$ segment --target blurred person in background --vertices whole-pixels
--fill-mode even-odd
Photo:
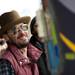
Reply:
[[[30,43],[38,49],[40,50],[38,51],[42,51],[42,54],[38,60],[38,62],[37,62],[40,74],[41,75],[50,75],[50,73],[47,66],[46,55],[44,46],[44,42],[43,42],[42,38],[39,37],[38,30],[38,26],[37,19],[38,18],[34,17],[31,22],[30,27],[31,33],[32,35],[30,39]]]

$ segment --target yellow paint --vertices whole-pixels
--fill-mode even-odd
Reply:
[[[75,53],[66,53],[65,56],[66,59],[69,60],[75,60]]]
[[[59,33],[59,35],[61,39],[65,44],[68,48],[70,48],[74,53],[75,51],[75,43],[74,43],[66,37],[61,33]]]

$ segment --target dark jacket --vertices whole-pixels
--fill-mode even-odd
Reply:
[[[40,75],[50,75],[50,72],[48,70],[47,64],[45,51],[44,44],[45,43],[43,43],[36,38],[37,37],[32,36],[30,40],[30,43],[40,50],[41,51],[43,52],[39,59],[38,58],[38,62],[37,62],[40,73]]]

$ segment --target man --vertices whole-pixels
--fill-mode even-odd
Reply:
[[[9,11],[11,12],[7,12],[1,15],[0,18],[0,26],[1,24],[0,36],[1,34],[3,38],[6,39],[8,46],[7,50],[6,50],[2,56],[2,59],[0,59],[0,75],[39,75],[38,67],[37,66],[36,62],[39,58],[42,52],[43,51],[40,51],[29,43],[28,26],[29,20],[30,22],[30,18],[29,16],[25,17],[20,17],[18,13],[15,11]]]
[[[43,40],[39,37],[38,32],[38,25],[36,17],[34,17],[31,22],[30,27],[31,32],[32,36],[30,40],[30,43],[38,49],[43,52],[38,61],[39,62],[37,62],[40,74],[41,75],[50,75],[50,73],[47,66],[46,56],[45,51],[44,44]]]

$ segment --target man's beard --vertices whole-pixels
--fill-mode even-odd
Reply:
[[[19,44],[17,45],[19,49],[24,48],[26,48],[28,44],[29,43],[25,43],[23,44]]]
[[[19,48],[19,49],[24,48],[26,48],[29,42],[29,40],[28,40],[24,42],[23,40],[23,43],[18,43],[20,42],[17,43],[14,41],[11,42]]]

